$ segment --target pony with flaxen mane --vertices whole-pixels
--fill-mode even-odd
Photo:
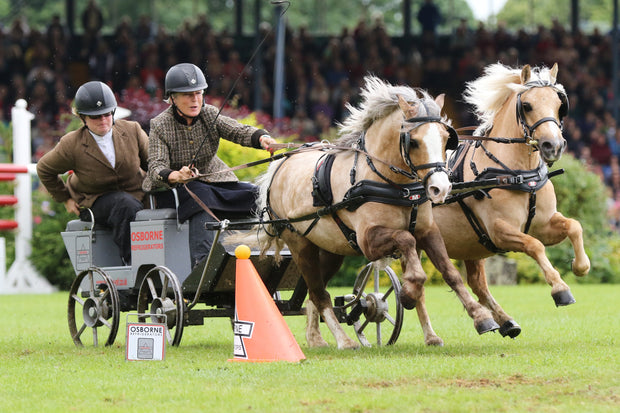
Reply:
[[[424,301],[423,285],[426,279],[416,248],[423,249],[458,296],[480,334],[498,328],[489,311],[474,300],[465,287],[458,272],[447,256],[442,238],[433,218],[431,203],[443,203],[451,189],[446,168],[446,147],[455,149],[458,139],[448,120],[440,114],[444,101],[443,94],[434,99],[423,90],[388,84],[373,76],[368,76],[361,94],[363,100],[359,107],[348,106],[351,114],[341,127],[339,139],[332,145],[316,145],[302,150],[271,164],[266,174],[259,179],[261,212],[268,214],[270,220],[258,234],[263,251],[275,245],[277,252],[286,244],[306,283],[309,293],[307,338],[309,346],[327,346],[319,331],[318,314],[322,316],[340,348],[354,348],[360,346],[347,336],[335,316],[326,285],[340,267],[345,255],[362,255],[372,262],[399,255],[403,270],[403,287],[401,296],[404,308],[412,308]],[[430,325],[422,323],[426,344],[442,344]],[[417,309],[421,321],[429,318],[421,304]]]
[[[519,69],[493,64],[486,68],[482,77],[467,84],[464,97],[467,103],[472,104],[481,123],[475,135],[484,135],[462,143],[452,158],[453,175],[460,181],[472,181],[493,177],[504,177],[511,185],[500,188],[476,192],[474,196],[460,197],[457,201],[435,207],[433,213],[451,258],[465,260],[468,283],[483,305],[490,309],[500,326],[500,334],[516,337],[522,329],[501,307],[493,298],[488,288],[484,268],[484,259],[501,251],[517,251],[526,253],[538,263],[551,290],[556,306],[568,305],[575,302],[568,286],[546,256],[545,245],[554,245],[569,237],[574,249],[573,272],[580,277],[587,274],[591,266],[583,245],[582,228],[578,221],[563,216],[556,208],[556,198],[548,167],[560,158],[567,144],[562,134],[562,119],[568,112],[568,100],[563,86],[557,82],[558,66],[535,68],[526,65]]]

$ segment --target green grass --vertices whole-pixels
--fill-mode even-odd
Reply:
[[[516,341],[491,333],[479,336],[455,296],[445,287],[427,287],[427,303],[435,331],[444,339],[445,347],[425,348],[415,311],[406,312],[403,331],[395,346],[346,351],[307,348],[304,336],[305,319],[299,315],[285,318],[307,358],[302,363],[231,363],[233,338],[228,319],[207,319],[204,326],[192,326],[185,329],[180,348],[167,347],[165,361],[125,362],[125,313],[114,345],[106,348],[75,348],[67,328],[67,294],[0,296],[0,310],[3,317],[3,329],[0,335],[0,411],[13,412],[31,411],[146,412],[158,411],[209,412],[526,412],[620,412],[620,347],[618,339],[620,328],[620,285],[571,285],[577,304],[555,309],[548,286],[524,285],[512,287],[493,287],[494,296],[524,329]],[[322,324],[325,339],[333,344],[334,340]],[[333,288],[332,295],[350,291]]]

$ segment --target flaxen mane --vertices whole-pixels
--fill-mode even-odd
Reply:
[[[511,68],[498,63],[486,67],[483,76],[466,84],[466,88],[463,96],[466,103],[471,104],[474,108],[473,112],[477,117],[480,122],[479,130],[490,130],[494,118],[498,112],[512,93],[524,91],[528,88],[521,84],[520,77],[522,68]],[[545,67],[536,67],[532,68],[530,81],[535,81],[539,80],[554,83],[549,74],[550,69]],[[555,84],[557,89],[563,92],[565,88],[560,84]]]
[[[398,103],[398,94],[412,105],[419,103],[419,116],[440,116],[440,109],[429,94],[422,89],[405,86],[395,86],[385,82],[374,76],[366,76],[365,85],[361,92],[362,101],[358,108],[347,102],[346,107],[350,114],[339,127],[340,138],[335,142],[339,146],[351,146],[355,144],[360,134],[371,126],[376,120],[384,118],[399,108]],[[449,119],[443,118],[446,123],[450,123]],[[427,114],[427,108],[431,113]]]

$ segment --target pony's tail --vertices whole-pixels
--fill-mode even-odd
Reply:
[[[285,243],[281,238],[271,235],[271,231],[273,228],[269,225],[270,228],[266,230],[264,228],[258,230],[257,238],[259,238],[260,250],[260,259],[264,258],[267,252],[273,249],[274,251],[274,261],[278,264],[282,261],[282,257],[280,253],[285,247]]]
[[[272,230],[273,230],[272,225],[268,224],[266,225],[257,225],[253,227],[248,231],[236,231],[225,237],[223,244],[231,246],[237,246],[243,244],[254,250],[260,250],[260,254],[259,259],[263,259],[268,251],[274,250],[274,259],[276,263],[280,263],[282,259],[280,252],[284,249],[285,245],[283,240],[273,235]]]
[[[282,260],[280,252],[285,248],[285,242],[278,237],[278,229],[272,224],[266,222],[255,226],[248,231],[240,232],[236,232],[226,237],[225,243],[228,245],[241,244],[248,245],[251,249],[260,250],[260,258],[263,259],[268,251],[274,250],[274,258],[277,264]],[[259,189],[255,215],[259,223],[264,215],[269,215],[264,212],[267,210],[267,199],[272,177],[277,169],[275,165],[283,160],[272,162],[264,174],[260,175],[255,181]]]

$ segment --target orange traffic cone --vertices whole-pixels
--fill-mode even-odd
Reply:
[[[282,361],[298,362],[306,358],[305,357],[284,319],[262,281],[250,259],[250,249],[242,244],[235,249],[236,261],[235,316],[234,325],[234,358],[228,361],[244,361],[259,362]]]

